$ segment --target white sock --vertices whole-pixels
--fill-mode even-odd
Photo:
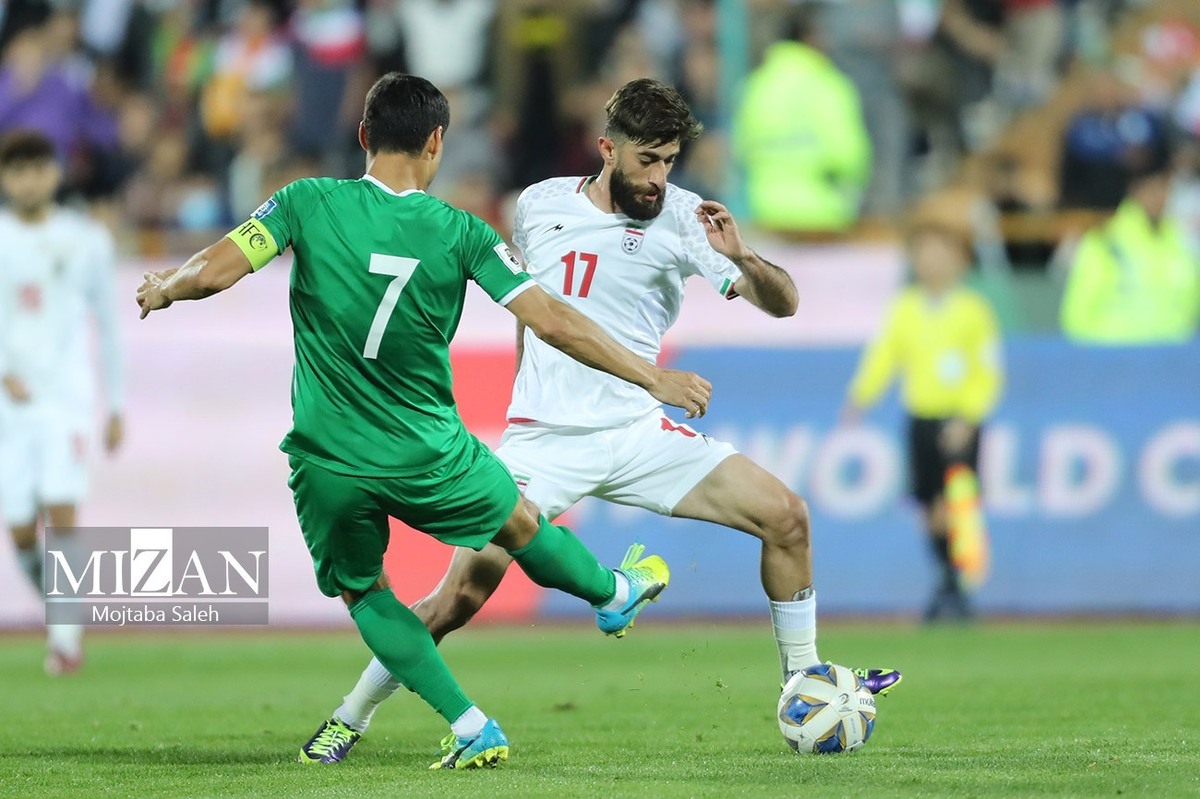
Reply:
[[[82,654],[82,646],[83,626],[78,624],[55,624],[47,626],[47,641],[50,649],[71,658],[79,658]]]
[[[631,587],[628,578],[619,571],[614,573],[615,579],[615,592],[613,598],[606,604],[601,607],[605,610],[619,610],[629,601]]]
[[[362,734],[365,732],[375,711],[379,705],[401,687],[402,683],[393,677],[378,659],[372,658],[352,691],[344,697],[343,704],[334,711],[333,716]]]
[[[488,720],[486,716],[477,706],[473,705],[451,724],[452,732],[459,738],[469,739],[479,735]]]
[[[782,602],[770,601],[770,609],[775,637],[780,655],[781,666],[785,677],[792,673],[820,663],[817,653],[816,642],[816,597],[814,591],[806,599]]]

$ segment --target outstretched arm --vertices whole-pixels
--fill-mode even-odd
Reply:
[[[703,226],[710,245],[719,253],[734,262],[743,274],[733,286],[733,290],[755,306],[775,317],[790,317],[798,310],[798,293],[791,277],[786,271],[759,256],[742,239],[736,221],[726,207],[719,203],[705,200],[695,210],[697,218]]]
[[[108,415],[106,420],[104,436],[104,449],[110,454],[116,451],[123,439],[123,425],[121,413],[123,407],[124,367],[117,314],[117,298],[114,249],[111,237],[104,231],[97,242],[93,264],[89,274],[87,297],[96,324],[103,377],[106,394]]]
[[[661,402],[684,409],[688,418],[704,416],[711,394],[711,384],[695,373],[662,369],[642,359],[610,337],[598,324],[568,305],[553,298],[538,286],[524,291],[506,305],[519,322],[548,344],[587,366],[606,372],[643,388]]]
[[[145,318],[151,311],[165,309],[178,300],[196,300],[205,298],[229,288],[252,271],[252,264],[242,249],[229,238],[224,238],[189,258],[183,266],[159,272],[146,272],[144,282],[137,292],[137,301],[141,309],[141,318]]]

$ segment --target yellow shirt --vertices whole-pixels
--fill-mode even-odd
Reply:
[[[1143,208],[1132,200],[1125,200],[1109,223],[1088,232],[1081,240],[1065,290],[1061,311],[1062,328],[1069,338],[1079,342],[1114,345],[1184,342],[1196,334],[1200,319],[1200,267],[1191,254],[1181,225],[1166,218],[1155,227]]]
[[[850,401],[861,409],[877,403],[898,373],[901,381],[901,402],[911,415],[922,418],[961,417],[977,424],[990,414],[998,401],[1003,381],[998,326],[992,309],[982,296],[968,288],[955,288],[939,300],[930,297],[921,287],[903,289],[891,307],[884,329],[867,347],[850,388]]]

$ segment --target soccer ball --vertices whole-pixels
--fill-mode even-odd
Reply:
[[[781,731],[788,744],[799,753],[829,754],[857,749],[867,741],[873,732],[876,712],[874,697],[850,669],[842,665],[822,664],[797,672],[785,685],[778,704],[778,719]]]

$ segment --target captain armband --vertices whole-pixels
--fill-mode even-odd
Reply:
[[[259,220],[251,218],[226,235],[247,257],[251,265],[253,271],[257,271],[279,255],[280,251],[271,233]]]

